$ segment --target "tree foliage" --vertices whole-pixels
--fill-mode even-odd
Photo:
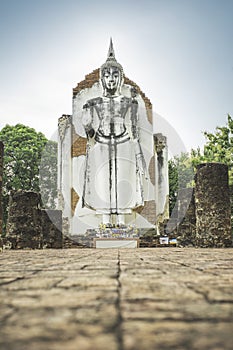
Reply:
[[[33,129],[20,124],[14,126],[6,125],[0,132],[0,138],[4,144],[4,175],[3,173],[4,194],[9,194],[10,191],[19,189],[39,191],[39,171],[38,171],[40,164],[42,152],[47,142],[46,138],[42,133],[38,133]]]
[[[3,200],[4,222],[6,225],[9,194],[12,191],[16,191],[20,189],[27,191],[32,190],[30,191],[40,192],[40,177],[45,176],[45,182],[43,179],[43,185],[47,192],[47,197],[50,198],[47,203],[51,206],[54,206],[54,196],[55,198],[54,187],[51,192],[51,184],[57,182],[53,178],[53,174],[56,174],[56,142],[48,141],[46,138],[41,132],[38,132],[34,129],[21,124],[18,124],[14,126],[6,125],[0,132],[0,139],[4,144],[4,159],[3,182]]]
[[[194,168],[195,168],[197,164],[208,162],[220,162],[228,165],[229,171],[229,180],[230,186],[233,186],[233,119],[229,114],[227,120],[227,125],[223,127],[217,127],[214,133],[204,132],[205,137],[207,141],[202,152],[199,149],[191,151],[191,158]]]

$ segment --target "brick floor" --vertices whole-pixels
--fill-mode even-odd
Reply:
[[[224,350],[233,348],[233,249],[204,249],[157,248],[153,249],[92,249],[3,251],[0,255],[0,349],[5,350],[114,350],[193,349]]]

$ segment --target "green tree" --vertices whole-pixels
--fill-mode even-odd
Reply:
[[[204,132],[205,137],[207,141],[206,142],[203,152],[201,152],[200,148],[196,150],[191,150],[191,157],[193,166],[196,167],[197,164],[209,162],[220,162],[228,165],[229,171],[229,183],[232,188],[233,184],[233,119],[229,114],[227,120],[227,125],[223,127],[216,127],[215,133]]]
[[[0,132],[0,139],[4,144],[4,160],[3,183],[3,201],[4,221],[4,225],[6,225],[8,205],[9,195],[11,191],[22,189],[26,191],[29,190],[39,192],[40,173],[41,161],[45,169],[45,160],[46,158],[51,167],[47,167],[47,174],[49,168],[51,175],[54,169],[56,175],[56,162],[50,162],[49,157],[49,151],[53,150],[52,157],[53,158],[56,147],[50,140],[51,147],[46,147],[48,141],[44,135],[40,132],[38,132],[34,129],[20,124],[14,126],[6,125]],[[44,151],[46,155],[44,160],[41,159]],[[46,178],[49,179],[48,173]],[[50,187],[49,183],[46,187]],[[55,201],[48,201],[51,203]],[[41,174],[43,176],[43,170]]]

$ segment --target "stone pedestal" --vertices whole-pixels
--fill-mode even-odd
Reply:
[[[196,177],[195,203],[196,207],[196,246],[201,247],[228,247],[232,246],[231,227],[231,218],[230,195],[228,183],[228,168],[226,165],[219,163],[207,163],[198,165]]]
[[[110,238],[98,238],[94,239],[94,247],[97,248],[102,248],[106,249],[115,248],[115,249],[122,248],[128,248],[126,249],[133,248],[138,248],[139,246],[139,239],[133,238],[118,239]]]

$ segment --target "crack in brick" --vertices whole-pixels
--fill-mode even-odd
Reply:
[[[88,265],[84,265],[79,269],[82,270],[83,270],[88,267]]]
[[[143,322],[152,323],[159,322],[160,324],[168,322],[182,322],[194,324],[197,323],[203,323],[207,322],[213,324],[217,324],[220,322],[232,324],[232,319],[222,318],[217,318],[199,317],[191,316],[189,317],[165,317],[161,319],[161,318],[156,319],[155,317],[142,317],[144,318],[137,317],[133,317],[127,318],[128,322],[129,320],[132,321]]]
[[[170,262],[184,267],[189,268],[193,270],[198,271],[203,273],[207,273],[212,275],[214,276],[218,276],[218,274],[213,272],[204,270],[203,268],[195,267],[191,265],[177,261],[170,259],[168,259],[161,257],[161,259],[167,261],[165,262]]]
[[[4,282],[2,282],[0,284],[0,286],[4,285],[8,285],[17,281],[25,279],[25,277],[18,277],[13,280]]]
[[[207,303],[212,304],[233,304],[233,300],[232,299],[226,300],[214,300],[210,298],[209,299],[208,292],[206,292],[202,291],[197,288],[194,287],[196,286],[191,285],[188,283],[186,284],[187,288],[188,288],[198,294],[202,296],[203,296],[203,297]]]
[[[117,271],[117,277],[116,275],[117,283],[117,292],[116,307],[118,314],[117,320],[116,333],[118,344],[118,350],[122,350],[124,349],[123,344],[122,324],[123,318],[122,320],[121,305],[121,287],[120,276],[121,272],[120,259],[120,250],[118,250],[118,254]]]
[[[65,279],[63,278],[62,278],[58,281],[54,282],[54,284],[52,284],[50,288],[55,288]]]

